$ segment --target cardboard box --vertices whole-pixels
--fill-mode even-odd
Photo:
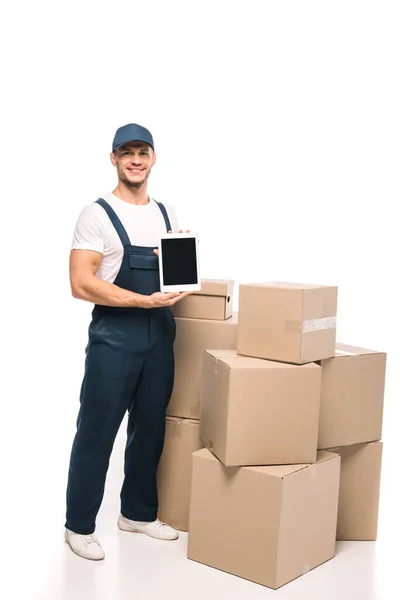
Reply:
[[[225,320],[232,316],[233,312],[233,303],[234,281],[230,280],[201,280],[201,290],[194,293],[175,304],[172,308],[173,314],[177,317],[217,320]]]
[[[332,449],[332,452],[338,453],[341,457],[341,467],[337,534],[337,540],[366,540],[373,541],[377,539],[382,453],[383,446],[381,442],[366,443]]]
[[[340,468],[340,456],[324,451],[318,452],[318,462],[313,465],[244,467],[235,468],[226,467],[205,448],[193,454],[192,486],[189,519],[188,558],[269,587],[276,589],[332,558],[335,552]]]
[[[335,357],[321,361],[322,371],[322,386],[318,445],[320,449],[372,441],[381,440],[386,366],[386,354],[337,343]]]
[[[163,453],[160,460],[157,475],[157,480],[159,504],[158,516],[161,520],[182,531],[188,531],[188,520],[191,483],[192,459],[192,453],[204,447],[199,438],[199,421],[167,417],[166,422],[166,430]]]
[[[211,348],[236,348],[237,338],[237,314],[234,314],[231,318],[223,321],[190,319],[186,318],[176,318],[176,337],[174,346],[175,360],[175,376],[173,393],[167,408],[167,415],[196,419],[200,418],[200,406],[203,356],[204,349]]]
[[[316,461],[321,387],[321,367],[313,362],[302,366],[240,356],[233,350],[208,350],[204,352],[200,429],[200,440],[227,466],[307,463]]]
[[[240,284],[239,292],[238,344],[237,349],[238,353],[243,355],[300,364],[335,356],[337,297],[337,287],[294,283]]]

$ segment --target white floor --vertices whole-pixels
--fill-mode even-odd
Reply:
[[[38,561],[47,563],[47,573],[38,587],[35,598],[43,600],[109,600],[113,599],[126,600],[134,598],[149,599],[160,597],[176,600],[190,598],[194,600],[209,598],[251,599],[266,598],[294,599],[355,600],[388,599],[392,597],[384,581],[384,571],[379,568],[378,549],[373,543],[339,543],[336,558],[276,591],[264,587],[188,560],[186,556],[187,534],[182,534],[179,541],[174,543],[159,543],[143,536],[125,534],[115,529],[113,515],[109,514],[108,524],[100,528],[101,539],[107,552],[106,560],[100,563],[85,561],[74,555],[60,542],[54,543],[46,550],[51,552],[45,561],[39,556]]]
[[[7,494],[2,493],[2,553],[6,558],[2,560],[2,573],[0,579],[0,597],[5,599],[22,598],[26,600],[144,600],[156,598],[201,600],[218,598],[241,599],[275,598],[291,600],[390,600],[398,597],[396,580],[397,556],[399,489],[394,487],[397,449],[395,437],[390,435],[384,447],[379,530],[378,542],[338,542],[336,556],[330,561],[275,591],[189,560],[186,556],[187,534],[183,532],[177,542],[162,542],[139,535],[119,531],[116,525],[119,506],[119,491],[123,476],[122,463],[125,429],[124,423],[115,444],[107,480],[105,497],[98,517],[97,532],[106,553],[106,560],[95,564],[75,556],[63,540],[66,474],[75,422],[76,403],[54,405],[52,399],[52,405],[41,406],[41,413],[46,413],[53,425],[45,424],[34,405],[16,422],[14,436],[20,452],[18,460],[4,461],[5,476],[10,483]],[[62,395],[71,397],[72,391],[67,383]],[[7,458],[7,448],[2,454]]]

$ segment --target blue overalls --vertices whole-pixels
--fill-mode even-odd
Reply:
[[[66,527],[72,531],[86,535],[94,532],[96,519],[102,500],[109,461],[115,439],[124,415],[128,410],[127,441],[125,451],[124,480],[121,492],[121,514],[128,519],[151,522],[157,518],[158,503],[156,473],[164,442],[166,409],[173,390],[174,366],[173,344],[175,337],[175,320],[169,307],[147,309],[114,307],[95,305],[89,329],[89,338],[86,350],[85,372],[82,384],[76,434],[72,447],[68,478]],[[100,198],[96,201],[104,208],[117,232],[124,248],[123,260],[114,284],[122,288],[144,295],[150,295],[160,290],[158,258],[151,247],[131,245],[129,238],[119,218],[107,202]],[[168,232],[171,228],[165,207],[158,202]]]

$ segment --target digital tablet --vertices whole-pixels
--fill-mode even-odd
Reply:
[[[162,235],[159,240],[159,256],[160,288],[162,292],[172,292],[197,291],[201,289],[201,283],[199,271],[199,263],[198,240],[196,233],[175,233]]]

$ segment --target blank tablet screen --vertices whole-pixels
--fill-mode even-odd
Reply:
[[[195,238],[171,238],[171,239],[161,239],[162,249],[162,260],[164,285],[189,285],[198,283],[197,273],[196,250],[196,242]]]

